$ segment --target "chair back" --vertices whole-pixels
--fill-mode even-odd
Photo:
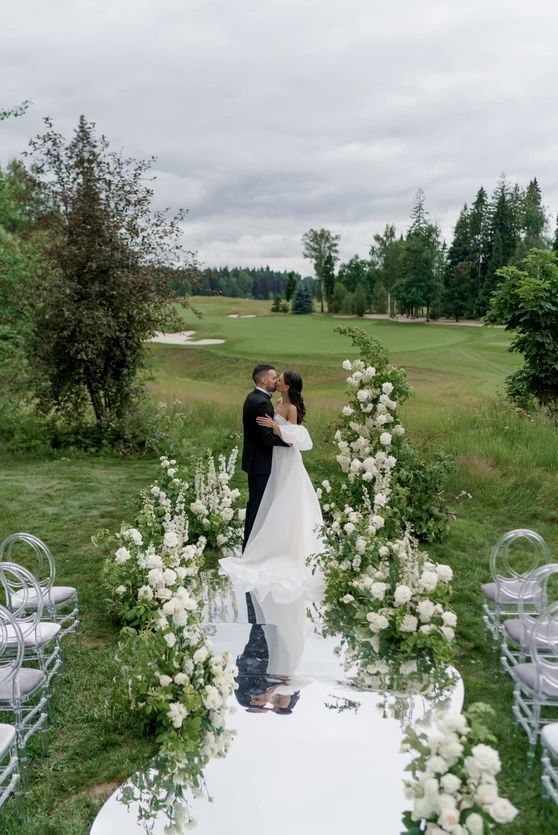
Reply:
[[[0,562],[0,582],[4,590],[8,606],[18,623],[24,639],[35,638],[43,614],[43,599],[39,584],[32,574],[24,567],[18,564],[6,562]]]
[[[21,666],[24,655],[24,638],[20,627],[13,615],[6,607],[0,605],[0,686],[6,686],[13,682]],[[16,639],[16,650],[14,654],[14,634]]]
[[[558,588],[556,583],[558,572],[558,563],[548,563],[535,569],[525,577],[519,587],[517,608],[518,616],[528,631],[538,615],[551,603],[558,601]]]
[[[0,545],[0,562],[8,562],[22,565],[31,573],[38,583],[45,597],[54,584],[56,572],[54,559],[50,550],[42,540],[32,534],[21,532],[7,536]]]
[[[536,666],[539,677],[551,683],[554,687],[558,686],[558,600],[545,608],[534,621],[529,634],[529,648],[532,661]]]
[[[522,587],[521,582],[527,579],[539,566],[547,564],[551,561],[550,549],[544,539],[537,532],[527,529],[518,529],[507,532],[500,538],[492,550],[490,560],[490,567],[493,580],[498,586],[514,596],[519,596],[519,592]],[[524,596],[528,594],[528,587],[522,589]]]

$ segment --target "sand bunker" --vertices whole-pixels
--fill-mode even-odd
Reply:
[[[236,318],[234,319],[243,318],[241,319],[248,318],[256,318],[256,314],[242,314],[244,315],[238,314],[227,314],[227,318]]]
[[[184,332],[172,333],[165,333],[159,332],[148,341],[166,344],[181,345],[209,345],[222,344],[226,341],[222,339],[207,339],[193,340],[192,336],[197,332],[193,331],[182,331]]]

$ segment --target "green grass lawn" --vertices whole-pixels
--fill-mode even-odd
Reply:
[[[506,350],[510,338],[502,329],[446,326],[269,314],[270,302],[214,298],[193,300],[204,316],[201,321],[185,310],[183,328],[197,331],[197,337],[221,337],[226,343],[216,346],[148,346],[148,387],[156,399],[170,404],[180,399],[185,413],[172,441],[188,459],[210,446],[220,451],[236,442],[240,428],[240,408],[255,362],[273,361],[279,369],[291,366],[302,373],[314,447],[305,460],[314,479],[330,474],[335,460],[328,426],[343,401],[344,375],[339,363],[353,354],[346,339],[334,333],[336,325],[355,324],[384,341],[394,362],[405,367],[416,391],[401,412],[410,437],[426,456],[439,447],[455,455],[455,467],[446,487],[451,498],[466,490],[473,498],[449,503],[455,518],[448,539],[431,547],[432,554],[455,568],[455,605],[460,621],[457,665],[464,677],[467,701],[486,700],[496,708],[497,718],[493,724],[503,759],[502,790],[521,808],[521,815],[506,831],[519,835],[551,835],[558,831],[558,812],[542,810],[539,771],[526,774],[526,741],[511,722],[511,688],[482,632],[479,584],[487,579],[490,547],[505,530],[520,526],[538,529],[556,553],[558,536],[558,432],[541,420],[522,417],[506,406],[501,397],[505,377],[518,363]],[[84,647],[79,654],[70,640],[64,672],[56,684],[50,748],[46,758],[33,745],[30,786],[25,797],[26,820],[20,821],[11,803],[0,817],[0,832],[10,835],[85,835],[99,806],[114,787],[149,756],[151,745],[136,735],[124,717],[109,712],[113,653],[118,634],[105,615],[100,578],[102,555],[91,545],[91,536],[101,528],[115,529],[130,516],[139,490],[156,474],[156,459],[125,459],[60,455],[46,458],[0,453],[0,535],[27,528],[49,542],[57,558],[59,581],[77,585],[84,614]],[[229,319],[228,313],[256,314],[255,318]]]

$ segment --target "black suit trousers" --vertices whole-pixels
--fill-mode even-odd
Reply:
[[[248,501],[246,509],[246,514],[244,530],[243,550],[244,550],[253,527],[260,504],[269,478],[269,474],[248,474]]]

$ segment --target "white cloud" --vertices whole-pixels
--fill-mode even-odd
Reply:
[[[2,107],[31,97],[35,105],[26,117],[2,123],[0,157],[4,162],[21,151],[45,114],[54,117],[57,128],[68,135],[82,112],[94,121],[114,146],[138,157],[158,156],[156,194],[159,205],[189,208],[185,229],[187,247],[198,250],[206,264],[260,264],[309,270],[301,256],[300,237],[308,227],[325,225],[342,234],[341,256],[366,255],[372,235],[390,221],[404,229],[417,187],[425,188],[428,209],[448,237],[461,204],[472,199],[481,183],[491,191],[501,170],[524,184],[536,174],[548,206],[558,207],[558,175],[555,171],[558,122],[554,88],[558,58],[555,42],[558,8],[544,0],[455,1],[369,0],[162,0],[96,0],[27,0],[4,11],[0,70],[3,81]]]

